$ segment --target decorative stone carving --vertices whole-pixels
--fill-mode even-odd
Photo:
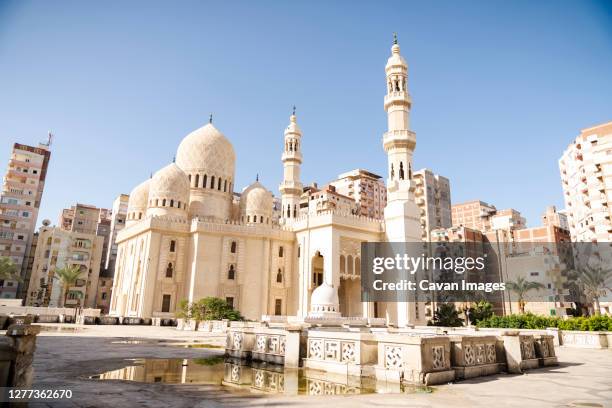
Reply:
[[[256,346],[255,351],[261,353],[265,353],[266,349],[267,339],[265,335],[257,335],[256,338]]]
[[[394,369],[403,367],[402,351],[401,347],[395,346],[385,345],[385,360],[384,364],[385,368],[390,368]]]
[[[254,387],[257,388],[264,390],[265,388],[265,374],[264,370],[260,370],[254,369]]]
[[[285,336],[281,336],[280,338],[279,347],[279,354],[284,355],[285,353],[286,342],[286,338]]]
[[[483,344],[478,344],[476,347],[477,352],[476,355],[476,363],[480,365],[486,363],[485,345]]]
[[[336,361],[340,360],[340,345],[339,341],[331,340],[332,341],[329,340],[325,341],[325,359],[328,360],[332,360]]]
[[[521,339],[520,346],[522,359],[525,360],[532,359],[536,358],[533,340],[532,336],[527,338]]]
[[[487,363],[495,363],[496,361],[496,355],[495,344],[487,344],[486,347]]]
[[[348,362],[352,363],[355,362],[355,343],[353,342],[343,342],[342,345],[342,362]]]
[[[309,339],[308,356],[310,358],[316,359],[323,360],[323,340],[321,339]]]
[[[467,344],[466,346],[465,344],[464,357],[465,365],[470,366],[474,365],[476,360],[473,346],[471,344]]]
[[[234,332],[233,335],[233,345],[234,349],[240,350],[242,346],[243,338],[243,333],[239,332]]]
[[[239,383],[240,379],[240,366],[238,365],[232,365],[231,370],[231,381],[237,383]]]
[[[433,346],[431,350],[432,354],[432,367],[436,370],[445,368],[446,364],[445,363],[445,358],[444,347],[442,346]]]

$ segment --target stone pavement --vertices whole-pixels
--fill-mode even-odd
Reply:
[[[393,394],[373,394],[342,396],[301,396],[293,397],[258,395],[238,390],[230,392],[217,385],[174,385],[155,383],[147,384],[123,381],[107,381],[89,380],[88,376],[123,367],[129,358],[199,358],[223,354],[221,349],[194,349],[164,346],[153,343],[131,344],[116,344],[117,337],[132,337],[181,340],[196,339],[207,343],[222,344],[224,336],[179,332],[172,328],[106,326],[87,326],[85,330],[76,333],[62,332],[42,332],[38,339],[38,348],[34,360],[35,388],[72,389],[74,398],[68,402],[30,403],[31,407],[212,407],[224,406],[239,407],[319,407],[349,408],[366,407],[488,407],[576,407],[581,408],[612,407],[612,350],[597,350],[557,348],[560,366],[535,370],[525,375],[511,375],[503,374],[435,387],[433,393]]]

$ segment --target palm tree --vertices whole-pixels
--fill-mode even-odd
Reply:
[[[80,267],[77,265],[67,265],[55,270],[55,277],[61,281],[64,292],[64,299],[63,306],[65,306],[68,294],[68,290],[70,286],[73,286],[81,273]]]
[[[17,265],[13,262],[11,258],[4,256],[0,257],[0,279],[5,280],[13,280],[20,281],[21,279],[18,273],[18,269]]]
[[[515,282],[511,281],[506,282],[506,288],[511,291],[515,292],[517,294],[520,313],[525,313],[525,308],[526,302],[524,298],[526,293],[534,289],[538,290],[545,287],[543,284],[538,282],[528,281],[522,277],[518,277]]]
[[[608,281],[612,280],[612,268],[608,269],[604,269],[601,264],[594,266],[586,264],[581,269],[578,279],[584,290],[585,295],[590,299],[592,299],[596,315],[600,315],[600,305],[599,298],[606,295],[606,290],[612,290],[607,284]]]

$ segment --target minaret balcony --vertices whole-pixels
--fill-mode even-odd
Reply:
[[[413,150],[416,145],[416,136],[415,132],[408,130],[394,130],[386,132],[383,136],[383,144],[385,151],[393,147],[403,147],[408,148]]]
[[[284,194],[295,194],[302,195],[303,185],[298,181],[285,180],[279,184],[279,191]]]
[[[282,161],[297,161],[301,163],[303,159],[303,157],[301,153],[296,151],[287,151],[282,154]]]
[[[395,91],[391,92],[384,96],[384,106],[386,110],[390,105],[397,104],[403,104],[411,106],[412,102],[411,98],[408,92],[404,91]]]

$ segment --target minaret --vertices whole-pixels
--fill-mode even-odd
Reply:
[[[400,54],[400,48],[394,34],[394,42],[391,48],[391,54],[385,68],[387,93],[384,98],[384,108],[388,116],[388,130],[383,136],[383,146],[388,158],[387,203],[384,212],[386,238],[388,242],[415,243],[422,241],[419,214],[419,209],[415,202],[414,191],[415,187],[412,178],[412,158],[416,143],[416,134],[409,129],[409,114],[412,102],[407,89],[407,63]],[[417,323],[419,319],[416,314],[416,300],[413,293],[408,295],[404,294],[388,309],[388,319],[399,327],[403,327]],[[406,244],[395,247],[403,247],[409,256],[420,256],[420,253],[413,253],[419,246]]]
[[[284,133],[284,151],[282,155],[282,160],[284,168],[284,175],[283,182],[280,184],[279,189],[281,194],[282,210],[281,218],[285,223],[296,218],[299,210],[299,203],[302,192],[302,185],[300,181],[300,167],[302,162],[301,145],[301,138],[302,134],[300,129],[296,122],[295,107],[294,105],[292,114],[290,117],[290,122]]]
[[[388,158],[387,199],[385,210],[386,233],[389,242],[416,242],[421,241],[419,210],[415,202],[414,193],[414,184],[412,180],[412,158],[416,143],[416,134],[409,129],[409,114],[412,102],[407,89],[407,63],[400,54],[400,47],[394,34],[394,42],[391,48],[391,55],[385,67],[387,93],[384,98],[384,108],[388,116],[388,130],[383,136],[383,146]]]

